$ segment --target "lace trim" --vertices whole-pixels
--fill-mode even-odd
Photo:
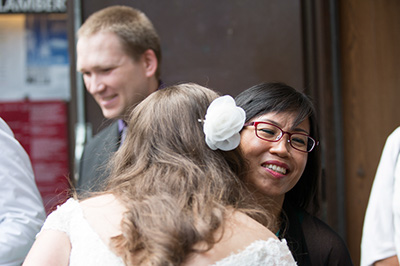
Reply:
[[[57,207],[57,209],[52,212],[47,218],[41,230],[38,235],[44,230],[55,230],[65,232],[69,236],[71,217],[83,216],[82,211],[78,202],[74,198],[70,198],[63,204]]]
[[[71,198],[62,205],[57,207],[57,210],[53,211],[48,217],[41,231],[50,229],[65,232],[70,239],[71,245],[70,262],[70,266],[83,265],[87,266],[92,265],[124,265],[123,260],[111,251],[89,224],[83,215],[83,211],[78,201]]]
[[[271,238],[266,241],[264,240],[259,240],[252,243],[243,250],[238,253],[235,253],[215,263],[213,266],[243,265],[250,266],[273,265],[277,265],[288,266],[297,265],[288,247],[285,239],[281,240]]]

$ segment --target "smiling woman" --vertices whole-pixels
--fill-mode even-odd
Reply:
[[[255,125],[246,127],[241,134],[241,148],[249,162],[251,170],[247,177],[256,190],[263,194],[274,198],[276,203],[282,206],[286,193],[290,191],[297,183],[306,166],[307,160],[307,153],[296,150],[291,146],[291,137],[282,135],[280,139],[271,141],[256,136],[265,135],[258,133],[259,129],[258,123],[266,123],[267,121],[273,125],[278,125],[288,131],[295,132],[309,132],[310,125],[308,119],[303,121],[299,126],[292,127],[297,113],[291,112],[284,112],[280,113],[274,112],[255,117]],[[275,171],[278,167],[281,171]]]
[[[271,229],[281,238],[285,238],[298,265],[353,265],[350,256],[345,244],[339,235],[323,222],[314,216],[319,209],[318,198],[318,186],[320,171],[320,164],[317,128],[314,108],[312,102],[306,95],[283,83],[264,83],[252,87],[244,91],[235,98],[236,102],[246,113],[246,122],[241,134],[240,148],[250,167],[246,179],[249,187],[263,205],[266,198],[273,200],[274,204],[271,209],[269,200],[265,205],[274,215],[275,224]]]

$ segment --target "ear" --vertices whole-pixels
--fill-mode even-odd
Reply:
[[[149,49],[142,54],[143,63],[145,64],[145,73],[147,77],[150,77],[155,76],[156,71],[158,66],[158,61],[156,56],[153,50]]]

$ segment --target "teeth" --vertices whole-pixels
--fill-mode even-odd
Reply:
[[[117,96],[115,95],[111,95],[109,96],[105,96],[100,98],[104,101],[108,101],[111,100]]]
[[[114,96],[109,96],[111,97],[104,97],[103,99],[104,101],[108,101],[114,98]]]
[[[272,164],[268,164],[266,165],[265,166],[265,167],[274,171],[282,174],[286,174],[287,170],[288,169]]]

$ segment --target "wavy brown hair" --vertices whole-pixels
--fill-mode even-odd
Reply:
[[[256,218],[262,216],[259,220],[266,220],[265,212],[251,205],[248,192],[242,182],[247,166],[238,148],[230,152],[214,151],[206,146],[202,125],[198,120],[204,118],[208,105],[219,95],[213,91],[196,84],[191,83],[172,86],[158,91],[152,94],[139,104],[132,112],[128,123],[129,127],[124,143],[114,157],[111,163],[112,170],[107,191],[112,193],[124,204],[127,209],[122,222],[122,234],[112,239],[112,243],[118,254],[122,256],[127,264],[166,265],[180,265],[190,253],[208,251],[219,239],[214,238],[217,228],[222,228],[228,207],[240,210]],[[196,250],[192,247],[197,243],[206,243],[207,248],[203,250]]]

